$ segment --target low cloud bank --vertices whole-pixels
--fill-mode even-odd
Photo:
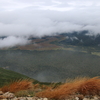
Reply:
[[[30,41],[22,37],[8,36],[8,37],[1,39],[0,40],[0,48],[7,48],[20,45],[25,45],[29,43]]]
[[[58,34],[76,31],[88,30],[90,33],[96,35],[96,34],[100,34],[100,22],[99,20],[100,16],[99,12],[96,13],[94,12],[82,10],[73,10],[69,12],[67,11],[63,12],[59,11],[51,11],[35,10],[29,11],[31,10],[26,11],[28,10],[24,11],[23,10],[21,11],[15,11],[17,12],[12,11],[7,13],[7,12],[0,13],[0,36],[24,36],[31,37],[29,36],[38,37],[42,37],[46,35],[54,35],[58,33]]]
[[[16,45],[24,45],[28,43],[29,41],[28,42],[28,37],[33,36],[34,37],[38,37],[49,36],[64,33],[70,33],[74,31],[81,31],[85,30],[89,31],[90,34],[95,35],[100,34],[100,2],[99,0],[93,1],[95,0],[79,0],[73,1],[75,0],[68,0],[66,3],[65,0],[52,0],[47,2],[46,0],[38,0],[37,2],[30,0],[28,2],[25,0],[23,3],[23,0],[22,1],[14,0],[13,2],[9,2],[3,1],[2,2],[10,4],[8,5],[10,6],[6,6],[10,9],[8,11],[5,5],[1,5],[2,10],[1,8],[0,13],[0,37],[5,36],[7,36],[8,37],[2,40],[0,40],[0,48],[7,46],[8,47],[12,47]],[[15,5],[15,10],[13,4],[18,4],[18,6]],[[27,38],[21,38],[23,37],[27,37]],[[25,42],[20,42],[23,41]]]

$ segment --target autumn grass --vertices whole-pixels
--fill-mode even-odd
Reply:
[[[32,80],[28,79],[21,79],[13,81],[7,85],[2,87],[0,90],[4,92],[9,92],[7,91],[15,93],[16,92],[23,90],[27,90],[32,88],[33,86]]]
[[[18,97],[31,97],[35,96],[35,94],[34,90],[30,89],[31,90],[22,90],[15,93],[15,96]]]
[[[50,87],[52,87],[56,85],[57,84],[51,84],[53,85],[49,84],[45,85],[45,82],[44,84],[40,82],[41,83],[35,83],[34,85],[34,81],[31,79],[19,79],[17,80],[13,80],[9,83],[0,88],[0,91],[3,91],[5,93],[6,92],[10,92],[14,93],[17,97],[22,96],[22,97],[25,96],[34,96],[36,93],[46,89]]]
[[[6,92],[12,92],[17,96],[35,96],[45,98],[45,97],[48,98],[55,100],[65,100],[67,98],[72,98],[76,96],[80,98],[84,98],[84,96],[93,96],[97,95],[100,96],[100,78],[98,77],[91,78],[87,77],[78,77],[74,79],[68,79],[67,78],[66,83],[59,84],[57,83],[53,83],[49,85],[46,85],[42,84],[42,85],[38,83],[37,84],[33,84],[32,80],[28,79],[18,80],[14,81],[7,85],[2,87],[1,90],[1,91]]]
[[[42,97],[46,97],[51,99],[60,100],[67,98],[72,95],[84,95],[82,96],[91,95],[100,95],[100,78],[98,77],[91,78],[85,77],[81,78],[77,78],[73,80],[68,81],[67,83],[63,84],[58,87],[54,89],[50,88],[45,90],[42,92],[37,93],[37,95],[35,96]]]

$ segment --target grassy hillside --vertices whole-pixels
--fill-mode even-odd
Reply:
[[[30,81],[34,84],[38,84],[43,85],[41,84],[45,85],[43,84],[48,85],[52,83],[44,82],[40,82],[27,76],[13,71],[1,68],[0,69],[0,87],[6,85],[7,84],[8,86],[9,82],[16,82],[18,80],[19,81],[23,80]]]
[[[18,73],[16,72],[11,71],[1,68],[0,69],[0,86],[1,86],[13,80],[22,79],[23,79],[30,78],[26,76]]]

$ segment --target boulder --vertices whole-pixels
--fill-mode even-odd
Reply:
[[[4,97],[8,99],[11,99],[15,97],[15,95],[13,93],[7,92],[3,94]]]

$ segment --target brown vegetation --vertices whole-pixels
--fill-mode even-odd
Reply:
[[[83,78],[76,78],[73,80],[67,80],[67,82],[60,85],[61,84],[53,84],[46,86],[48,85],[34,84],[33,84],[31,80],[25,79],[27,80],[18,80],[13,82],[8,85],[2,87],[1,90],[1,91],[6,92],[12,92],[16,94],[18,96],[25,96],[29,95],[34,96],[32,95],[39,97],[46,98],[44,97],[57,100],[63,100],[67,98],[71,98],[78,97],[80,98],[80,100],[86,96],[92,96],[96,95],[100,96],[100,78],[98,77],[91,78],[85,77]]]
[[[60,99],[58,100],[63,99],[64,99],[68,97],[68,96],[75,95],[99,95],[100,93],[100,81],[99,77],[96,77],[92,78],[77,78],[74,80],[66,83],[62,85],[57,88],[54,89],[50,88],[42,92],[38,93],[37,92],[37,96],[41,97],[45,97],[53,99]]]
[[[19,80],[12,82],[8,85],[2,87],[1,90],[1,91],[5,92],[9,92],[7,91],[15,93],[16,92],[23,90],[27,90],[32,88],[33,86],[32,81],[28,79],[24,79],[26,80]]]

